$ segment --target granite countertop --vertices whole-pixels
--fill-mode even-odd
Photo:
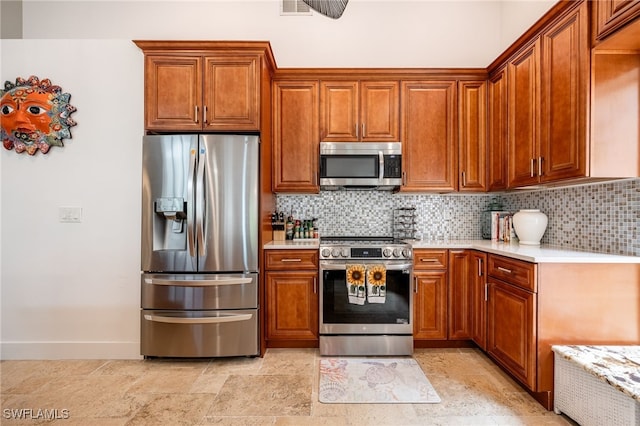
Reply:
[[[520,245],[516,242],[508,243],[497,242],[488,240],[446,240],[442,241],[414,240],[409,243],[416,249],[472,249],[535,263],[599,263],[640,264],[640,256],[625,256],[573,250],[564,249],[547,245],[535,246]],[[320,239],[294,239],[296,240],[272,241],[265,244],[263,249],[319,249]]]
[[[640,346],[636,345],[626,346],[603,346],[579,345],[567,346],[553,345],[552,350],[560,356],[581,366],[584,370],[628,395],[640,403]]]

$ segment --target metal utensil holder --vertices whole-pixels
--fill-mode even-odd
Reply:
[[[416,239],[416,207],[404,207],[394,209],[393,216],[393,237],[396,239]]]

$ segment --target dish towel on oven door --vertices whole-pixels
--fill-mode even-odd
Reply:
[[[365,266],[361,264],[351,264],[346,266],[347,269],[346,274],[346,283],[349,301],[352,304],[364,305],[366,296],[365,289]]]
[[[370,303],[385,303],[386,297],[386,267],[382,264],[374,264],[368,266],[366,275],[367,287],[367,301]]]

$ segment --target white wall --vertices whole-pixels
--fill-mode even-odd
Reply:
[[[30,156],[0,149],[0,299],[1,359],[82,358],[139,358],[139,306],[141,138],[143,134],[143,57],[131,39],[235,39],[270,40],[279,67],[486,67],[509,43],[501,42],[501,22],[505,22],[504,5],[494,1],[377,1],[351,0],[343,17],[336,21],[320,16],[280,17],[277,0],[259,1],[160,2],[30,1],[23,2],[23,40],[0,40],[0,78],[2,82],[32,75],[50,79],[71,95],[71,104],[78,108],[72,117],[78,122],[64,148],[53,147],[47,155]],[[77,225],[58,222],[58,207],[83,207],[83,221]],[[523,31],[547,9],[523,7],[524,14],[518,18]],[[520,1],[508,6],[509,13],[518,13]]]

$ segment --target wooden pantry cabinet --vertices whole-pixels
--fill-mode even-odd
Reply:
[[[399,142],[399,81],[385,81],[367,80],[357,81],[320,81],[320,137],[322,141],[335,142]]]
[[[319,259],[318,250],[297,249],[293,250],[281,250],[265,250],[265,262],[266,312],[265,337],[267,347],[318,347],[319,341],[319,318],[318,271]]]
[[[269,43],[254,42],[134,41],[145,53],[145,130],[153,131],[259,131],[261,115],[260,93],[263,67],[273,67]]]
[[[318,175],[319,157],[319,82],[315,80],[306,81],[292,80],[274,80],[273,85],[272,97],[273,125],[273,145],[272,192],[319,193]]]
[[[507,74],[506,67],[502,67],[491,74],[488,79],[488,142],[487,149],[488,153],[487,160],[487,183],[488,191],[498,191],[505,190],[508,184],[507,149],[508,134],[507,136],[508,109],[507,88]]]
[[[458,190],[458,180],[457,109],[456,111],[457,80],[434,80],[432,81],[403,81],[401,92],[402,103],[401,126],[401,135],[403,154],[403,184],[400,191],[448,192]]]
[[[447,340],[447,320],[448,314],[447,310],[448,266],[448,250],[414,249],[413,253],[414,259],[413,285],[414,297],[414,341],[427,340]]]

